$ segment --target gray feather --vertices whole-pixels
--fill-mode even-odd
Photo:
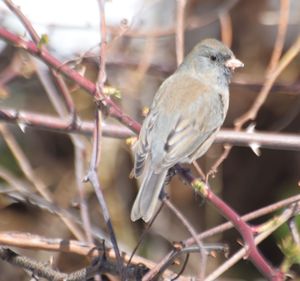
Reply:
[[[132,208],[131,215],[131,221],[135,221],[141,218],[146,222],[150,220],[154,213],[159,197],[159,195],[163,187],[168,170],[164,170],[157,174],[151,169],[149,169],[146,175],[144,175],[142,184],[137,197]]]

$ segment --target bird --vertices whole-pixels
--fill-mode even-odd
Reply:
[[[173,74],[162,83],[155,95],[148,114],[143,122],[138,139],[133,148],[135,158],[133,171],[134,177],[141,177],[141,185],[131,211],[131,221],[141,219],[145,222],[149,222],[154,213],[169,170],[176,164],[185,163],[190,163],[204,155],[214,141],[216,135],[223,123],[227,113],[229,104],[229,84],[235,68],[244,67],[243,63],[237,59],[231,50],[217,39],[209,38],[200,41],[184,59]]]

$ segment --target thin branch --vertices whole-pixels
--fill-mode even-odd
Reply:
[[[99,146],[101,135],[101,126],[99,122],[99,117],[100,111],[96,109],[96,115],[94,131],[93,140],[93,145],[92,158],[90,162],[90,167],[86,176],[84,180],[85,182],[89,181],[93,187],[100,206],[102,211],[103,216],[107,227],[111,242],[114,248],[119,269],[119,271],[123,277],[123,263],[115,234],[111,220],[109,212],[100,184],[98,177],[97,170],[99,155]]]
[[[266,71],[266,76],[267,76],[272,73],[278,63],[281,56],[284,45],[287,29],[290,10],[290,0],[280,0],[280,11],[278,28],[277,35],[273,50],[269,64]]]
[[[36,276],[39,277],[45,278],[48,280],[58,281],[59,280],[67,280],[67,275],[68,274],[62,273],[60,272],[55,270],[41,262],[37,262],[23,256],[21,256],[11,250],[6,248],[0,247],[0,258],[5,261],[13,265],[24,269],[30,272]],[[68,279],[68,280],[77,281],[83,280],[85,279]]]
[[[23,128],[29,127],[39,129],[63,133],[74,133],[88,135],[92,135],[94,124],[93,122],[77,120],[74,123],[72,118],[61,118],[53,116],[23,111],[18,111],[14,109],[6,109],[2,108],[0,111],[0,120],[18,125]],[[218,143],[227,143],[232,145],[249,147],[250,143],[257,143],[261,148],[276,149],[300,151],[300,136],[296,134],[277,133],[273,133],[256,131],[252,133],[241,131],[235,131],[226,129],[222,129],[217,135],[215,142]],[[102,123],[102,132],[104,137],[120,138],[121,139],[136,136],[133,132],[124,126],[112,124]]]
[[[123,263],[117,241],[113,226],[111,222],[111,218],[109,212],[100,184],[97,172],[98,167],[100,159],[101,144],[102,132],[102,127],[101,108],[97,107],[95,114],[95,123],[93,133],[93,143],[92,154],[90,162],[90,166],[84,181],[87,182],[89,181],[93,187],[97,198],[107,227],[111,242],[113,246],[116,256],[119,272],[121,275],[121,279],[125,280],[123,273]],[[105,67],[106,51],[106,26],[105,19],[104,0],[99,0],[98,2],[100,10],[101,22],[101,36],[100,59],[100,69],[98,75],[96,87],[95,98],[95,102],[101,102],[102,97],[106,97],[103,93],[103,88],[106,77]]]
[[[219,17],[221,29],[221,34],[222,42],[229,47],[231,47],[232,43],[232,25],[231,18],[228,12],[223,12],[225,13],[221,13]]]
[[[276,216],[267,222],[269,227],[264,231],[256,236],[254,240],[256,246],[269,236],[277,229],[286,222],[292,217],[299,212],[299,206],[294,204],[284,211],[280,216]],[[240,260],[247,255],[248,250],[246,246],[241,249],[219,267],[204,280],[207,281],[211,281],[215,280],[222,274]],[[284,275],[279,273],[277,279],[275,276],[268,279],[270,280],[284,280]]]
[[[37,45],[40,43],[41,39],[40,37],[33,27],[31,23],[21,11],[20,8],[16,5],[10,0],[5,0],[5,2],[9,9],[16,15],[30,35],[35,44]],[[69,112],[71,112],[75,115],[75,107],[72,99],[70,94],[64,81],[55,71],[50,68],[49,69],[49,70],[56,83],[60,90],[64,99],[65,104],[67,107]],[[43,46],[42,44],[41,49],[46,49],[44,45]]]
[[[223,4],[217,6],[217,8],[211,12],[208,12],[199,16],[192,16],[188,18],[186,23],[184,27],[186,30],[190,30],[199,29],[214,22],[218,20],[220,13],[229,12],[240,0],[228,0],[221,3]],[[171,27],[163,28],[155,28],[151,30],[140,30],[139,28],[133,29],[127,29],[124,33],[123,31],[124,36],[131,37],[145,37],[149,38],[151,37],[155,38],[158,37],[173,36],[176,32],[176,25]],[[112,26],[108,27],[112,34],[118,34],[120,33],[119,29]]]
[[[279,59],[282,52],[288,21],[289,11],[289,0],[281,0],[281,19],[279,23],[277,36],[271,59],[268,67],[266,73],[266,79],[264,84],[261,90],[250,109],[244,114],[235,121],[235,125],[237,129],[240,129],[247,121],[255,119],[259,110],[266,100],[274,83],[278,77],[282,72],[291,62],[298,54],[300,50],[300,35],[296,40],[292,46],[289,49],[283,56],[279,62]]]
[[[19,255],[11,250],[6,248],[0,247],[0,259],[1,259],[11,264],[19,267],[27,271],[31,272],[34,276],[38,277],[45,278],[50,281],[59,281],[63,280],[68,281],[82,281],[89,280],[96,275],[100,273],[107,273],[116,275],[119,274],[118,270],[114,262],[106,259],[105,255],[95,261],[92,265],[77,271],[70,273],[71,274],[61,273],[60,271],[52,269],[49,265],[45,265],[44,263],[35,261],[27,257]],[[147,269],[146,267],[138,265],[133,265],[128,269],[127,274],[130,280],[138,278],[144,274]]]
[[[196,253],[200,252],[198,246],[194,246],[190,247],[186,247],[177,249],[177,248],[173,251],[172,255],[160,269],[157,273],[153,278],[153,279],[157,279],[160,275],[161,276],[164,271],[172,265],[177,258],[183,255],[187,255],[187,256],[192,253]],[[226,245],[214,243],[214,244],[205,243],[204,245],[204,249],[209,253],[216,252],[227,252],[228,250]],[[182,267],[182,269],[184,269],[185,263],[185,261]],[[178,276],[180,275],[178,272]],[[175,280],[177,279],[173,279],[171,280]]]
[[[241,217],[228,205],[212,192],[208,185],[200,180],[195,178],[190,172],[176,165],[177,171],[183,179],[191,185],[194,189],[197,192],[216,208],[220,214],[232,222],[243,238],[244,241],[247,246],[248,257],[261,273],[266,277],[271,280],[282,280],[281,273],[272,267],[260,253],[256,247],[252,230],[248,224],[241,220]]]
[[[300,201],[300,195],[296,195],[289,198],[280,201],[252,212],[248,214],[241,216],[241,219],[246,222],[260,217],[271,213],[277,210],[285,207],[292,204]],[[199,238],[203,240],[207,238],[218,234],[230,229],[234,227],[233,223],[229,221],[227,222],[222,224],[218,226],[214,227],[199,234],[198,235]],[[195,239],[192,237],[184,241],[184,244],[188,246],[192,245],[195,243]]]
[[[267,78],[258,96],[250,109],[245,113],[237,119],[235,121],[235,130],[239,131],[243,126],[246,122],[255,119],[259,110],[265,101],[275,81],[284,69],[287,67],[300,51],[300,35],[295,42],[285,54],[280,61],[271,74]],[[209,174],[215,173],[220,165],[227,157],[231,150],[232,146],[229,145],[225,150],[218,160],[213,165]]]
[[[103,87],[106,80],[106,55],[107,49],[106,51],[107,45],[107,29],[106,25],[105,8],[104,1],[102,0],[98,0],[98,3],[100,15],[100,19],[101,41],[99,59],[99,70],[98,74],[97,83],[100,88],[101,93],[103,91]],[[100,97],[101,96],[97,97],[100,98]]]
[[[296,195],[292,197],[287,199],[285,199],[280,201],[243,216],[239,218],[245,222],[262,216],[263,216],[292,204],[300,201],[300,195]],[[197,235],[201,240],[212,236],[233,228],[235,226],[231,220],[227,222],[222,224]],[[161,268],[163,268],[165,264],[167,264],[174,254],[174,250],[172,250],[147,273],[147,278],[153,278],[159,272]],[[192,237],[182,242],[188,247],[194,244],[197,241]],[[186,180],[190,181],[193,179],[187,176]],[[246,252],[247,256],[250,252]],[[256,241],[257,237],[253,240]]]
[[[186,0],[177,0],[177,6],[176,25],[176,53],[177,65],[179,65],[182,63],[184,55],[184,43],[185,21],[184,23],[185,18],[185,14]]]
[[[58,252],[71,253],[87,257],[93,258],[101,256],[105,253],[106,257],[111,260],[115,260],[116,258],[115,253],[113,248],[103,248],[103,245],[97,246],[94,244],[75,240],[55,239],[27,233],[17,232],[12,232],[0,231],[0,244],[15,247],[26,249],[51,251]],[[155,263],[151,261],[139,256],[135,256],[132,258],[124,252],[122,252],[122,256],[125,262],[131,261],[131,265],[135,265],[144,264],[146,267],[151,268],[155,266]],[[170,277],[175,275],[172,271],[168,270],[164,272],[164,277]]]
[[[299,151],[300,147],[299,139],[296,134],[294,135],[282,133],[274,133],[264,132],[266,133],[256,131],[253,133],[238,131],[229,130],[223,129],[225,130],[221,130],[217,137],[216,142],[219,143],[225,143],[232,144],[238,146],[244,146],[249,147],[253,142],[263,148],[275,149],[279,149],[294,150]]]
[[[239,131],[243,127],[245,123],[256,118],[258,112],[266,100],[277,78],[286,67],[293,59],[298,53],[300,49],[300,35],[296,41],[285,54],[279,62],[282,51],[287,27],[288,23],[289,11],[289,0],[281,0],[280,15],[280,20],[275,44],[273,50],[269,65],[266,71],[265,80],[263,86],[260,91],[251,108],[245,113],[241,116],[235,120],[235,130]],[[233,147],[229,145],[225,147],[224,151],[217,161],[213,165],[207,176],[207,178],[212,174],[214,174],[222,163],[228,156],[232,148]]]
[[[164,201],[165,205],[169,208],[182,223],[186,228],[195,240],[198,247],[198,250],[200,254],[199,274],[199,280],[204,280],[207,263],[207,257],[208,253],[205,249],[204,245],[201,240],[197,237],[197,234],[195,230],[185,217],[172,203],[169,199],[165,198]]]
[[[53,88],[52,83],[47,80],[47,74],[45,74],[41,71],[40,67],[37,67],[37,72],[41,80],[45,87],[47,93],[50,99],[56,110],[60,116],[64,117],[68,114],[72,114],[72,123],[76,118],[76,112],[74,103],[67,86],[65,82],[61,76],[49,66],[49,70],[63,98],[64,103],[67,109],[67,113],[59,98],[57,91]],[[78,182],[78,177],[81,176],[80,169],[82,163],[79,163],[77,160],[83,145],[81,141],[75,136],[71,136],[71,139],[74,145],[75,149],[75,168],[75,172],[77,179],[77,186],[79,190],[80,202],[81,209],[80,209],[82,217],[84,229],[86,233],[87,239],[91,241],[92,237],[91,232],[91,226],[88,214],[87,203],[86,205],[84,189],[79,187],[83,184]],[[24,26],[29,33],[34,42],[38,45],[41,39],[40,37],[33,27],[30,22],[21,11],[18,6],[14,5],[13,1],[7,0],[5,2],[12,12],[17,16]],[[79,229],[71,224],[67,220],[65,222],[74,234],[83,241],[83,236],[78,236],[80,233]],[[45,46],[41,46],[41,49],[46,49]]]
[[[22,149],[18,144],[13,136],[8,129],[5,124],[0,124],[0,131],[5,141],[18,163],[21,169],[27,178],[33,185],[40,194],[49,202],[53,202],[52,197],[44,183],[36,176],[31,165]],[[81,229],[73,222],[67,217],[62,214],[58,214],[60,218],[74,235],[78,240],[84,240],[84,238]]]
[[[97,90],[95,84],[89,80],[67,65],[62,63],[57,59],[51,55],[47,50],[40,50],[36,45],[36,44],[10,32],[4,28],[0,27],[0,38],[4,39],[17,47],[21,48],[25,50],[33,55],[38,57],[48,65],[58,72],[64,75],[74,81],[91,95],[95,97]],[[123,111],[107,96],[101,94],[101,103],[106,109],[106,113],[115,118],[132,130],[136,132],[140,131],[140,124],[133,119],[129,116],[123,113]]]

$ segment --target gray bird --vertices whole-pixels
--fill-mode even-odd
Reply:
[[[227,113],[229,101],[229,85],[232,72],[235,68],[243,67],[243,63],[236,58],[231,50],[216,39],[205,39],[196,45],[173,74],[163,82],[155,96],[149,112],[143,123],[138,140],[134,147],[135,155],[134,175],[137,177],[142,176],[142,182],[131,212],[131,220],[135,221],[141,218],[146,222],[150,220],[154,212],[169,169],[178,163],[190,163],[203,155],[211,145],[224,120]]]

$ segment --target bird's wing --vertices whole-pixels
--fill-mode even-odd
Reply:
[[[205,128],[205,126],[199,128],[193,121],[186,126],[185,125],[188,120],[182,118],[179,122],[177,127],[169,134],[166,142],[164,147],[165,155],[161,164],[161,168],[168,168],[173,166],[177,163],[184,162],[182,163],[190,162],[195,158],[193,157],[196,153],[200,155],[204,154],[210,145],[209,146],[205,145],[209,140],[209,139],[219,127],[215,127]],[[198,151],[201,152],[203,153],[198,153]]]
[[[141,173],[146,158],[150,154],[150,158],[151,164],[157,172],[163,169],[167,169],[179,162],[190,162],[191,156],[201,149],[202,144],[206,143],[210,136],[214,134],[222,124],[224,118],[222,101],[212,86],[207,85],[196,79],[188,75],[182,75],[177,78],[175,73],[163,83],[154,100],[150,113],[144,121],[140,135],[136,157],[136,176]],[[204,145],[202,155],[208,149],[209,145]]]
[[[153,142],[153,135],[155,135],[157,130],[157,126],[153,132],[154,126],[158,123],[157,121],[160,114],[159,105],[163,100],[164,93],[166,92],[172,82],[171,76],[163,82],[159,89],[154,97],[151,107],[148,114],[145,119],[142,125],[138,140],[134,147],[135,157],[134,170],[134,174],[136,177],[140,176],[143,171],[145,164],[145,162],[151,150],[151,146]]]
[[[140,176],[144,168],[146,159],[150,150],[150,146],[151,144],[149,140],[149,134],[150,136],[157,118],[157,113],[159,112],[152,112],[148,114],[148,115],[145,119],[139,135],[139,139],[135,145],[134,149],[135,153],[134,174],[136,177]]]

